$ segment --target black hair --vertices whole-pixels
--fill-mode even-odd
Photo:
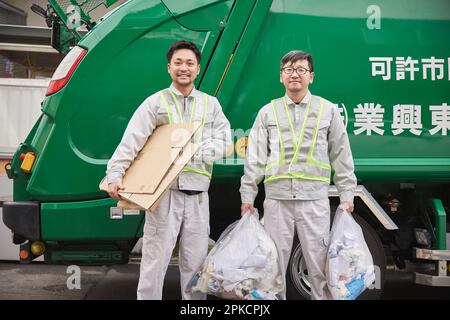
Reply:
[[[201,53],[197,46],[193,43],[185,40],[181,40],[177,41],[172,44],[167,52],[167,59],[170,64],[170,62],[172,57],[175,51],[181,49],[187,49],[193,51],[197,59],[197,62],[200,63],[201,57]]]
[[[280,62],[280,70],[282,69],[284,65],[290,62],[293,64],[298,61],[301,60],[307,60],[308,62],[310,71],[313,72],[314,70],[312,55],[304,51],[296,50],[294,50],[289,52],[284,55]]]

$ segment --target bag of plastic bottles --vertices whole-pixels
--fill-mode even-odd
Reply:
[[[282,289],[281,273],[279,268],[277,251],[274,243],[260,222],[258,214],[256,210],[254,214],[247,213],[239,220],[230,225],[222,234],[208,255],[202,267],[191,280],[187,290],[196,291],[214,295],[221,298],[230,299],[257,300],[277,300],[277,295]]]
[[[361,227],[357,223],[349,212],[345,211],[343,207],[339,206],[336,212],[333,223],[330,236],[330,242],[327,255],[326,271],[327,275],[327,283],[333,299],[338,300],[354,300],[375,281],[375,276],[372,256],[365,241]]]

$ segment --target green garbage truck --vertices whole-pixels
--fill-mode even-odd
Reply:
[[[259,109],[270,100],[282,95],[285,89],[279,82],[279,61],[287,51],[297,49],[310,52],[315,60],[315,81],[310,90],[337,104],[349,135],[358,181],[355,202],[355,218],[361,227],[377,268],[377,279],[372,290],[367,290],[362,297],[376,297],[383,289],[387,262],[392,261],[399,268],[422,266],[415,276],[416,283],[433,286],[449,286],[448,216],[450,200],[450,8],[449,0],[380,0],[374,5],[372,1],[292,0],[129,0],[95,23],[89,16],[90,10],[100,4],[108,6],[116,1],[72,1],[50,0],[48,8],[37,10],[52,28],[52,45],[66,55],[53,76],[42,104],[42,114],[5,169],[13,181],[13,201],[3,202],[3,221],[13,231],[13,242],[20,245],[20,260],[26,263],[43,254],[47,263],[127,263],[132,249],[142,234],[145,212],[117,208],[117,202],[98,189],[99,182],[105,175],[106,165],[119,142],[132,114],[146,97],[170,84],[166,68],[165,53],[170,44],[181,39],[193,41],[202,51],[201,72],[196,81],[197,88],[217,97],[232,126],[234,145],[225,158],[215,163],[210,194],[211,218],[211,238],[216,239],[228,224],[240,217],[239,183],[242,175],[247,136]],[[308,273],[299,243],[293,249],[288,272],[288,296],[308,298],[309,293]],[[330,185],[329,195],[333,208],[338,201],[336,188]],[[255,205],[261,209],[264,192],[262,187]]]

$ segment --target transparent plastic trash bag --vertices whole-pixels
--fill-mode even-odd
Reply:
[[[345,211],[346,208],[339,206],[336,212],[333,223],[330,236],[330,243],[328,248],[326,265],[327,283],[333,299],[338,300],[354,300],[366,289],[371,286],[375,279],[373,260],[371,254],[365,241],[361,227],[357,223],[349,212]]]
[[[277,295],[283,288],[276,247],[273,241],[267,233],[259,220],[259,216],[256,210],[254,214],[247,213],[239,220],[227,227],[208,255],[202,267],[194,276],[189,283],[187,291],[211,294],[221,298],[230,299],[255,300],[274,300],[279,299]]]

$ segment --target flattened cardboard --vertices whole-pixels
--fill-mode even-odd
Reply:
[[[119,192],[119,194],[127,201],[131,202],[140,206],[148,210],[153,211],[156,207],[166,192],[181,172],[182,170],[198,150],[199,146],[195,144],[189,142],[187,146],[184,148],[182,153],[179,158],[177,158],[173,164],[169,169],[154,193],[150,194],[131,193],[125,192]]]
[[[124,199],[120,200],[119,200],[117,204],[117,207],[125,209],[145,210],[147,210],[146,209],[139,206],[126,200],[122,200]]]
[[[152,196],[148,194],[139,194],[121,193],[122,200],[118,202],[117,206],[125,209],[136,209],[148,211],[154,211],[161,201],[162,199],[167,193],[170,189],[168,188],[164,190],[157,200],[152,204],[150,208],[144,208],[128,200],[128,198],[131,198],[138,202],[145,203],[149,202],[146,196]]]
[[[148,140],[124,175],[123,184],[125,188],[122,192],[131,193],[154,194],[169,169],[174,162],[180,155],[183,149],[191,139],[200,126],[200,122],[193,123],[171,124],[158,127],[153,133]]]
[[[190,140],[200,126],[200,122],[193,123],[173,124],[163,125],[157,128],[150,137],[136,158],[125,173],[123,178],[124,192],[135,193],[154,193],[169,168],[180,155],[182,149]],[[99,188],[107,192],[108,188],[106,177],[101,182]]]
[[[152,211],[156,208],[159,203],[172,184],[190,160],[195,154],[199,148],[199,146],[188,141],[184,148],[180,148],[174,145],[174,149],[180,150],[180,152],[176,151],[178,155],[173,162],[172,162],[153,193],[135,193],[123,191],[118,193],[123,199],[118,202],[118,207],[129,209],[149,210]],[[108,191],[108,185],[106,177],[101,182],[99,186],[101,190]],[[142,163],[142,170],[146,169],[146,165]],[[128,170],[125,175],[126,176],[128,174]],[[196,126],[195,130],[199,128]]]
[[[145,210],[147,210],[146,209],[134,203],[128,201],[123,198],[117,202],[117,207],[119,207],[125,209]],[[106,180],[106,176],[101,182],[99,186],[100,189],[107,192],[108,190],[108,186]]]

